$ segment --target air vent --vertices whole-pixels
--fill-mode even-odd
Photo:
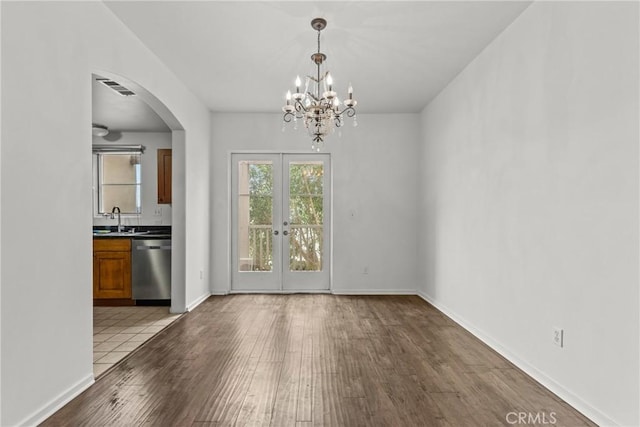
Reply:
[[[119,94],[123,96],[131,96],[135,95],[135,93],[118,83],[112,80],[107,79],[103,78],[98,78],[97,80],[113,90]]]

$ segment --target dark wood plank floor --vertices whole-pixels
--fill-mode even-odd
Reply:
[[[45,422],[43,426],[217,426],[234,425],[307,426],[318,425],[349,426],[488,426],[510,425],[507,414],[522,412],[538,417],[539,425],[554,418],[556,426],[593,426],[591,422],[421,299],[411,296],[259,295],[234,295],[211,298],[150,341]]]

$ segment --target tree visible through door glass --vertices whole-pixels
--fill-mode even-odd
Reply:
[[[238,271],[272,271],[273,267],[273,166],[271,161],[240,161],[238,167]]]
[[[323,254],[323,162],[307,161],[309,162],[289,162],[289,217],[290,221],[289,248],[289,271],[321,271]]]

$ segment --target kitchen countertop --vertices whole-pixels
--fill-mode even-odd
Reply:
[[[171,226],[149,226],[123,227],[123,232],[117,232],[117,227],[95,226],[97,227],[93,227],[93,238],[120,238],[143,239],[171,239]]]

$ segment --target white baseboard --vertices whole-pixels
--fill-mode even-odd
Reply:
[[[315,294],[329,294],[330,290],[326,289],[322,290],[310,290],[298,289],[300,290],[294,289],[289,289],[287,290],[282,290],[278,292],[281,294],[294,294],[298,293]]]
[[[211,294],[210,292],[206,292],[195,300],[195,301],[188,305],[187,304],[186,311],[188,312],[192,311],[194,309],[212,295]]]
[[[16,424],[22,426],[35,426],[41,423],[52,415],[69,402],[88,388],[95,382],[93,373],[91,373],[70,387],[34,413]]]
[[[321,290],[307,290],[303,289],[297,290],[291,290],[231,290],[227,292],[212,292],[212,295],[256,294],[272,294],[276,295],[297,293],[318,294],[350,295],[416,295],[415,289],[397,290],[364,289],[341,289],[337,290],[333,289]]]
[[[391,290],[371,289],[332,289],[330,293],[337,295],[416,295],[416,289],[395,289]]]
[[[331,292],[328,290],[298,290],[292,289],[290,290],[232,290],[224,294],[225,295],[257,294],[280,295],[294,294],[296,293],[317,294],[327,294]]]
[[[417,291],[417,295],[433,306],[470,333],[516,366],[553,393],[555,394],[589,419],[602,427],[620,425],[604,414],[584,401],[573,393],[565,388],[554,380],[528,363],[504,346],[483,331],[475,327],[465,319],[447,307],[439,303],[424,292]]]

